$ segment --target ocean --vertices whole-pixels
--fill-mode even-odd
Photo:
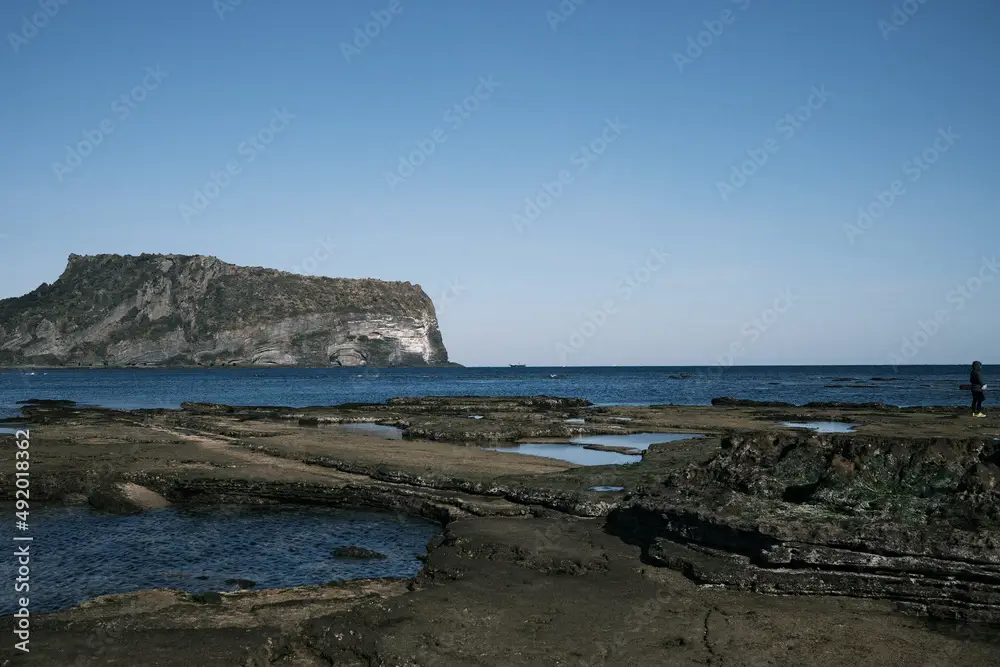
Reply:
[[[397,396],[458,395],[543,395],[584,398],[598,405],[634,405],[657,404],[709,405],[712,398],[722,396],[803,404],[812,401],[882,402],[897,406],[964,405],[970,401],[969,392],[959,390],[958,385],[968,382],[969,366],[904,366],[895,370],[887,366],[737,366],[731,367],[613,367],[429,368],[381,369],[357,368],[99,369],[0,370],[0,417],[16,416],[17,402],[32,398],[73,400],[79,403],[117,408],[177,408],[183,400],[243,405],[331,405],[346,402],[382,402]],[[983,366],[987,385],[995,376],[1000,384],[1000,366]],[[992,396],[988,388],[987,407]]]

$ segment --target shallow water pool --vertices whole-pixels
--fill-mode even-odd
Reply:
[[[576,444],[528,443],[515,445],[490,447],[484,448],[491,451],[508,452],[556,459],[583,466],[612,465],[641,462],[641,455],[630,455],[613,452],[590,450]]]
[[[584,435],[571,438],[570,444],[550,443],[527,443],[515,445],[490,447],[486,448],[492,451],[509,452],[556,459],[583,466],[609,465],[617,465],[640,462],[643,456],[615,452],[585,449],[582,445],[588,444],[630,448],[644,451],[652,444],[670,442],[695,438],[700,434],[658,433],[638,433],[625,435]]]
[[[643,450],[647,449],[652,444],[672,442],[700,437],[701,434],[683,433],[636,433],[624,435],[584,435],[571,437],[571,442],[579,444],[590,444],[621,447],[626,447]]]
[[[412,577],[419,572],[428,541],[441,531],[438,525],[418,519],[370,512],[349,512],[331,508],[286,506],[279,508],[244,507],[194,512],[168,508],[125,517],[102,514],[84,506],[32,509],[30,596],[32,612],[52,611],[73,606],[96,596],[161,587],[197,592],[233,590],[226,580],[241,579],[255,581],[257,589],[321,584],[336,580],[376,577]],[[344,546],[358,546],[380,552],[388,558],[371,560],[341,560],[333,557],[333,549]],[[14,581],[15,558],[6,558],[0,568],[6,581]],[[1,597],[0,614],[14,613],[14,593]]]
[[[811,421],[809,422],[782,422],[781,425],[790,428],[798,428],[809,429],[819,433],[847,433],[854,432],[854,428],[857,424],[838,422]]]

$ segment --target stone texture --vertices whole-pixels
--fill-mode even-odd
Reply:
[[[239,267],[209,256],[147,255],[71,255],[66,270],[53,285],[44,284],[23,297],[0,300],[0,365],[101,366],[160,365],[233,365],[370,366],[447,364],[448,360],[433,304],[419,285],[370,279],[347,279],[303,276],[259,267]]]
[[[387,556],[379,552],[361,547],[355,546],[348,546],[335,548],[333,552],[333,557],[339,559],[359,560],[386,559]]]
[[[32,502],[56,501],[100,484],[126,480],[160,492],[182,507],[306,503],[416,515],[444,523],[444,533],[431,541],[422,574],[413,580],[365,580],[279,590],[186,593],[160,589],[100,597],[59,613],[31,615],[31,653],[18,653],[11,642],[0,648],[0,665],[54,665],[275,667],[339,665],[679,665],[821,667],[868,665],[997,665],[996,627],[953,620],[997,620],[998,553],[996,421],[958,417],[957,408],[837,411],[779,407],[781,419],[836,418],[862,424],[865,434],[814,436],[788,432],[764,409],[681,406],[590,407],[583,401],[553,397],[433,397],[404,399],[383,404],[303,408],[243,407],[187,403],[183,410],[107,410],[58,401],[29,401],[18,420],[32,429],[32,450],[45,453],[32,463]],[[420,440],[393,441],[299,424],[296,415],[327,423],[351,421],[402,424],[433,418],[448,438],[464,432],[466,422],[493,421],[499,431],[563,426],[569,417],[632,419],[628,426],[719,433],[717,437],[652,445],[638,465],[574,468],[556,461]],[[0,447],[0,497],[13,500],[14,449]],[[621,496],[587,492],[595,484],[624,486]],[[11,637],[17,618],[0,617],[0,631]],[[773,428],[757,432],[765,412]],[[893,613],[894,607],[926,618]]]
[[[120,482],[97,486],[88,498],[90,504],[96,508],[117,514],[133,514],[140,513],[146,510],[167,507],[171,504],[168,500],[159,494],[147,488],[131,482]]]
[[[723,437],[720,452],[707,463],[669,474],[661,483],[612,512],[608,523],[613,532],[643,546],[650,561],[683,571],[698,583],[722,585],[763,593],[844,595],[894,600],[901,608],[938,617],[1000,621],[1000,494],[997,489],[1000,443],[991,438],[899,438],[846,435],[812,436],[759,433]]]

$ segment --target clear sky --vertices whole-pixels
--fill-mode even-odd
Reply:
[[[959,363],[1000,361],[1000,268],[981,264],[999,254],[1000,4],[992,0],[913,0],[895,5],[887,0],[563,0],[382,0],[353,2],[252,0],[54,1],[45,16],[46,0],[8,0],[0,6],[0,245],[0,297],[19,295],[60,276],[69,254],[170,252],[215,255],[228,262],[337,276],[418,282],[437,303],[443,336],[453,360],[470,365],[532,364],[609,365],[864,363]],[[859,226],[859,209],[877,204],[880,192],[887,206]],[[732,172],[752,156],[745,178]],[[951,290],[972,280],[966,296]]]

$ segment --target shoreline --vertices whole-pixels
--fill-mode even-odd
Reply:
[[[592,403],[588,402],[584,409],[595,411],[617,409],[675,409],[715,407],[720,408],[755,409],[827,410],[862,410],[904,413],[954,413],[962,416],[969,411],[965,403],[920,405],[900,405],[877,402],[809,401],[800,404],[772,401],[762,401],[725,396],[712,398],[706,403]],[[512,396],[498,396],[493,394],[471,395],[432,394],[420,396],[391,397],[382,402],[360,403],[353,401],[325,404],[266,406],[286,410],[298,410],[335,409],[359,405],[367,405],[375,407],[390,407],[393,401],[401,399],[462,399],[488,401],[492,399],[515,399],[524,397]],[[16,410],[26,404],[67,403],[82,407],[112,411],[132,410],[137,411],[182,411],[185,400],[177,404],[145,407],[124,408],[92,403],[80,403],[71,399],[56,399],[32,397],[15,402],[5,407]],[[227,404],[228,408],[256,410],[262,406],[251,404]],[[15,418],[0,418],[1,424]],[[538,397],[553,398],[546,394]]]
[[[407,514],[437,521],[444,532],[430,543],[423,572],[406,581],[355,580],[334,585],[226,593],[210,605],[183,592],[158,590],[112,595],[63,611],[32,617],[33,629],[46,640],[22,665],[71,664],[73,655],[133,665],[156,653],[165,665],[232,665],[286,654],[306,664],[402,664],[418,655],[420,664],[536,665],[556,657],[570,664],[680,664],[719,660],[728,664],[853,665],[883,654],[891,664],[932,660],[957,665],[991,664],[996,647],[977,623],[1000,621],[1000,566],[1000,546],[987,539],[995,531],[967,524],[966,510],[985,526],[1000,526],[1000,469],[976,462],[1000,457],[996,419],[962,419],[954,406],[908,410],[853,406],[800,407],[748,405],[599,407],[571,397],[406,397],[382,403],[299,408],[185,403],[181,409],[111,410],[57,402],[26,404],[17,420],[31,427],[33,501],[89,503],[102,509],[142,510],[121,489],[138,486],[176,506],[213,508],[224,504],[309,504]],[[651,445],[633,465],[578,467],[560,460],[489,451],[475,445],[526,441],[567,441],[576,435],[696,432],[704,437]],[[859,423],[856,434],[815,434],[780,426],[782,420]],[[404,439],[396,440],[340,429],[344,423],[374,423],[402,428]],[[2,496],[9,501],[14,452],[2,450]],[[95,647],[90,639],[110,625],[122,628],[113,640]],[[960,638],[932,628],[957,621]],[[919,490],[932,480],[939,491],[929,497]],[[624,491],[592,491],[593,487],[624,487]]]
[[[465,368],[467,367],[455,362],[446,363],[379,366],[370,365],[348,366],[309,366],[268,364],[264,365],[238,364],[201,365],[197,364],[143,365],[79,365],[75,366],[63,365],[57,366],[15,365],[0,365],[0,371],[9,370],[127,370],[201,370],[205,371],[239,369],[249,369],[262,370],[266,369],[285,370],[299,369],[304,370],[329,370],[334,369],[355,370],[372,369],[376,370],[397,369]]]

